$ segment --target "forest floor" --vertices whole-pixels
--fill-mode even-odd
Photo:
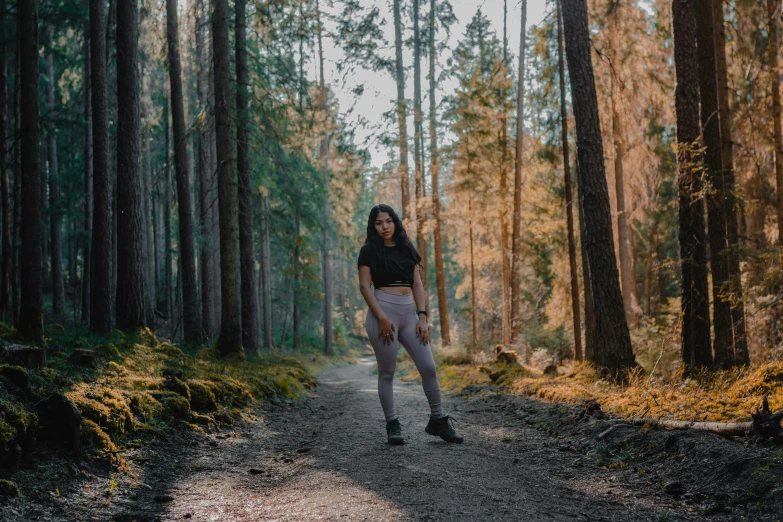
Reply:
[[[731,520],[775,521],[783,518],[783,450],[696,431],[647,430],[609,417],[593,402],[580,405],[553,405],[506,393],[494,386],[470,386],[444,401],[466,443],[455,446],[424,434],[427,403],[419,383],[395,381],[395,397],[406,441],[404,446],[387,446],[370,353],[355,364],[329,367],[318,376],[319,386],[309,399],[270,405],[230,427],[212,428],[199,432],[169,430],[142,444],[127,444],[124,456],[128,466],[118,470],[101,461],[51,460],[35,469],[20,472],[16,480],[25,495],[0,505],[0,520],[114,520],[118,521],[189,520],[199,521],[276,520],[558,520],[606,521]]]

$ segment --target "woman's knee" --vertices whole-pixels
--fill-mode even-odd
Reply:
[[[379,370],[379,380],[385,383],[390,383],[393,381],[394,377],[394,369],[390,370],[383,371]]]

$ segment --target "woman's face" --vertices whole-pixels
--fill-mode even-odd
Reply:
[[[375,223],[375,228],[378,234],[384,239],[391,239],[395,231],[395,226],[393,221],[391,217],[388,213],[383,212],[379,212],[376,218]]]

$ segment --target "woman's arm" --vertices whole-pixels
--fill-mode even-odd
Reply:
[[[426,311],[427,296],[421,278],[421,269],[418,264],[414,270],[414,284],[413,288],[414,300],[418,311]],[[422,344],[426,344],[429,342],[428,319],[426,314],[418,314],[417,333]]]

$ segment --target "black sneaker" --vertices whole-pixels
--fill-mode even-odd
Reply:
[[[401,432],[401,426],[398,418],[391,421],[387,421],[386,426],[387,435],[388,439],[388,444],[395,445],[404,445],[404,439]]]
[[[430,419],[424,431],[429,435],[438,436],[448,443],[462,443],[464,439],[452,426],[454,419],[445,414],[439,418],[433,418],[430,414]]]

